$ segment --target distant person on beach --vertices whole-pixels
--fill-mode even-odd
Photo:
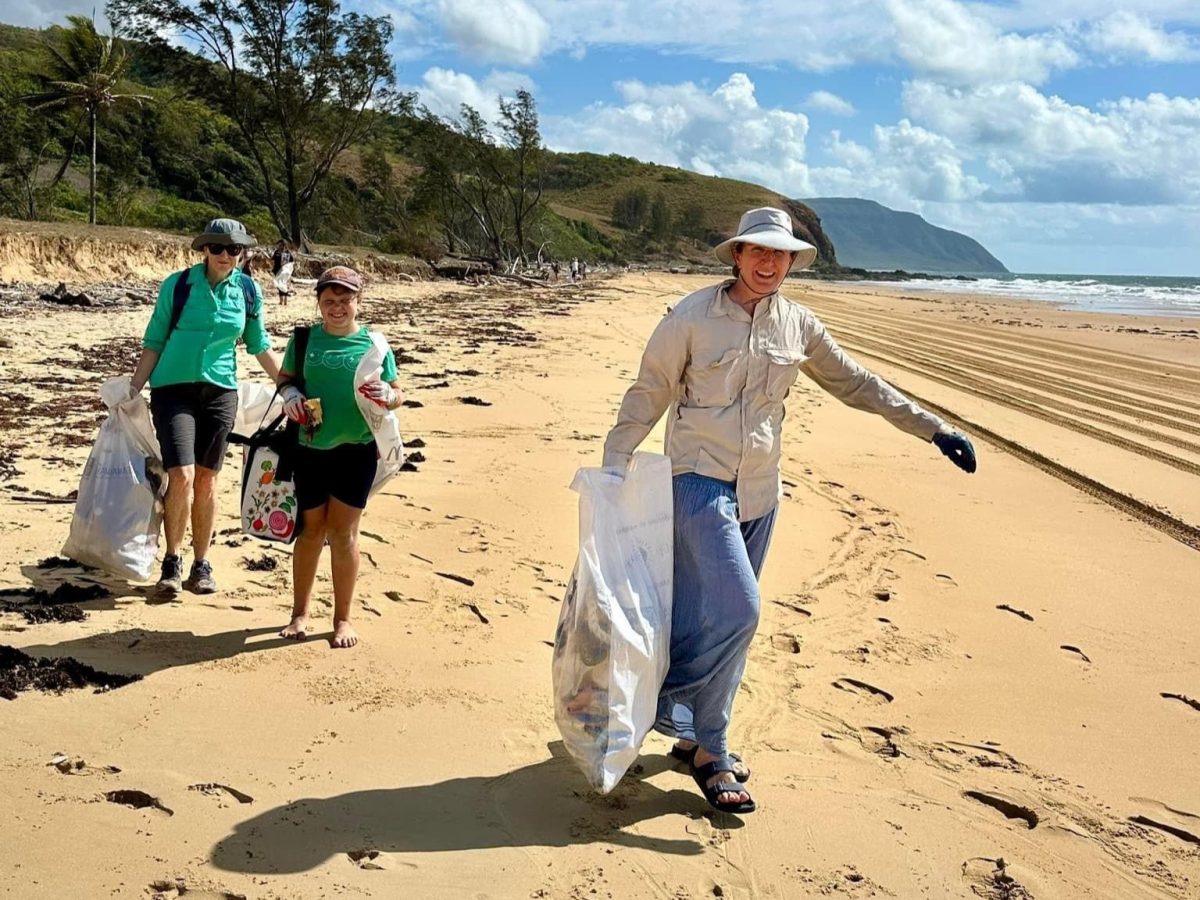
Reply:
[[[579,263],[578,270],[579,280],[582,281],[586,278],[587,265],[585,260],[580,260]]]
[[[791,219],[783,210],[761,207],[743,214],[736,235],[714,248],[718,260],[732,267],[732,278],[683,297],[656,327],[647,344],[636,381],[626,394],[604,447],[604,465],[623,473],[633,452],[669,407],[666,451],[673,461],[674,525],[674,599],[669,672],[661,689],[656,730],[677,739],[671,755],[687,763],[700,790],[713,808],[732,813],[752,812],[756,807],[746,786],[750,772],[726,744],[732,709],[759,617],[758,579],[767,552],[781,496],[780,460],[784,402],[800,372],[847,405],[881,415],[898,429],[933,443],[961,469],[974,472],[977,464],[971,442],[848,357],[812,312],[778,293],[790,269],[812,265],[818,251],[794,236]]]
[[[560,265],[559,261],[555,260],[551,262],[552,279],[556,284],[559,280],[560,272]]]
[[[573,258],[570,267],[570,277],[572,284],[577,281],[579,274],[579,266],[580,264],[578,258]]]
[[[278,293],[280,305],[286,307],[291,291],[291,279],[294,268],[294,257],[285,240],[280,240],[277,244],[272,255],[272,273],[275,286]]]
[[[288,342],[280,377],[286,415],[302,427],[293,475],[302,525],[293,556],[293,610],[291,622],[279,632],[282,637],[300,640],[306,638],[308,614],[316,572],[324,544],[330,545],[334,600],[332,645],[336,648],[352,648],[359,639],[349,620],[360,562],[358,543],[359,525],[376,474],[378,454],[376,442],[356,399],[355,376],[358,363],[374,346],[367,328],[357,320],[363,284],[360,274],[346,266],[335,266],[322,272],[315,287],[322,322],[308,329],[307,347],[299,366],[296,359],[297,333]],[[384,357],[380,378],[362,385],[360,392],[369,402],[392,411],[402,402],[394,353],[389,348]],[[293,383],[299,370],[302,386]]]
[[[238,268],[239,259],[255,242],[239,221],[221,218],[210,221],[191,247],[203,253],[203,262],[165,278],[143,340],[143,349],[130,383],[135,394],[149,381],[151,413],[169,476],[164,526],[166,550],[157,591],[160,596],[174,596],[185,588],[196,594],[211,594],[217,590],[208,556],[215,516],[217,475],[223,465],[228,435],[233,426],[238,403],[235,347],[239,338],[273,381],[278,376],[278,363],[271,350],[262,315],[262,295],[252,278]],[[190,519],[194,558],[188,579],[183,580],[181,546]]]

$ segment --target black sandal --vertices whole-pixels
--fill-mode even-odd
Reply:
[[[676,744],[671,747],[668,755],[690,767],[693,762],[698,745],[690,749],[683,749]],[[752,772],[743,762],[742,757],[733,751],[727,754],[734,764],[740,767],[741,771],[735,769],[734,773],[740,783],[745,784],[750,780]]]
[[[691,768],[691,775],[707,801],[713,808],[721,812],[736,814],[750,813],[756,810],[756,804],[752,798],[744,802],[722,803],[717,800],[721,794],[745,792],[749,797],[749,793],[741,782],[719,782],[710,786],[707,781],[722,773],[734,773],[732,762],[727,756],[717,760],[697,767],[693,764]]]

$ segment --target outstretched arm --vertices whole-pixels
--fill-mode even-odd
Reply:
[[[941,418],[924,410],[882,379],[865,369],[843,351],[819,320],[806,349],[809,358],[802,364],[803,370],[822,388],[849,406],[880,415],[900,430],[934,443],[958,467],[970,473],[976,470],[974,450],[969,440],[949,427]]]
[[[624,396],[615,425],[609,433],[604,445],[603,466],[625,469],[633,452],[670,405],[680,384],[688,356],[687,338],[684,324],[675,316],[669,313],[657,326],[651,336],[644,351],[637,379]]]

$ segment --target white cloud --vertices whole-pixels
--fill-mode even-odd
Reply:
[[[834,165],[811,168],[812,196],[866,196],[889,205],[909,206],[914,201],[956,202],[977,198],[986,192],[986,184],[964,171],[964,157],[948,139],[915,125],[905,118],[894,126],[876,126],[873,133],[874,146],[868,147],[855,141],[843,139],[838,131],[833,133],[825,148]]]
[[[1160,94],[1099,104],[1096,109],[1072,104],[1023,84],[991,85],[968,89],[948,88],[925,80],[906,85],[903,103],[914,120],[948,138],[965,154],[985,162],[998,178],[991,195],[1033,201],[1145,205],[1177,203],[1200,203],[1200,98],[1170,98]]]
[[[652,85],[637,81],[620,82],[615,86],[623,102],[619,105],[595,104],[570,117],[548,117],[542,124],[547,143],[552,149],[615,153],[710,174],[756,182],[791,196],[800,196],[808,190],[805,150],[809,123],[803,112],[759,106],[751,78],[737,72],[715,89],[705,89],[691,82],[672,85]]]
[[[550,34],[550,26],[538,11],[525,0],[442,0],[440,7],[442,23],[449,35],[462,51],[481,62],[496,62],[523,65],[535,63],[546,47]]]
[[[1083,40],[1090,49],[1113,61],[1142,59],[1154,62],[1185,62],[1200,59],[1200,42],[1194,37],[1182,32],[1167,32],[1136,12],[1121,9],[1083,28]]]
[[[462,104],[468,104],[480,112],[487,121],[495,122],[499,115],[498,97],[510,96],[522,88],[533,91],[534,86],[530,78],[522,73],[507,71],[493,71],[480,82],[469,75],[452,70],[434,67],[425,72],[420,85],[405,86],[405,90],[414,90],[418,92],[420,102],[439,115],[454,118],[458,116]]]
[[[839,96],[827,91],[819,90],[810,93],[803,103],[803,107],[830,113],[834,115],[846,117],[855,115],[856,111],[852,104]]]
[[[883,0],[895,27],[898,54],[915,70],[931,78],[954,84],[972,84],[1009,81],[1042,82],[1056,69],[1070,68],[1080,61],[1063,36],[1054,33],[1028,36],[1004,32],[963,5],[952,0]]]

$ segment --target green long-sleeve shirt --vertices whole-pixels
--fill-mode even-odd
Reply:
[[[189,269],[189,296],[177,326],[168,336],[175,284],[182,273],[174,273],[162,282],[152,316],[143,336],[143,346],[161,355],[149,380],[152,389],[180,383],[205,382],[231,389],[237,388],[236,341],[241,337],[248,353],[254,356],[271,348],[262,315],[263,303],[260,289],[254,284],[256,299],[253,317],[247,317],[245,298],[239,279],[249,277],[237,269],[211,289],[202,262]]]

